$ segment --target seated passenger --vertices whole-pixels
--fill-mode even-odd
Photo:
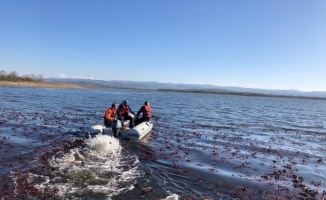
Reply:
[[[152,110],[151,106],[150,106],[148,101],[145,101],[144,106],[143,105],[137,113],[136,125],[137,125],[145,121],[150,121],[152,116]],[[142,114],[142,118],[138,119],[138,118],[141,112]]]
[[[117,110],[117,114],[119,118],[120,119],[124,121],[126,120],[130,120],[129,128],[133,128],[133,117],[131,116],[131,112],[134,116],[136,114],[133,112],[128,104],[128,101],[126,100],[124,100],[119,106]]]
[[[113,103],[111,106],[111,108],[107,109],[104,116],[104,125],[108,127],[111,127],[113,121],[116,120],[116,112],[117,104]]]

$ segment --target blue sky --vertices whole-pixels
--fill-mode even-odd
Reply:
[[[295,89],[307,91],[326,91],[326,0],[320,0],[163,0],[125,0],[121,1],[99,0],[86,1],[82,0],[27,0],[0,0],[0,69],[8,72],[15,71],[20,75],[32,73],[48,77],[89,78],[101,80],[122,80],[151,81],[175,83],[205,83],[226,86],[234,86],[273,89]]]

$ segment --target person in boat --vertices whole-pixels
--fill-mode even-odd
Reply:
[[[135,113],[133,112],[128,104],[128,101],[126,100],[124,100],[119,106],[117,110],[117,114],[119,118],[119,119],[124,120],[122,121],[128,120],[130,121],[129,126],[129,128],[133,128],[133,116],[132,118],[131,114],[135,115]]]
[[[150,106],[148,101],[145,101],[144,106],[143,105],[137,113],[136,118],[137,116],[136,121],[136,125],[137,125],[145,121],[150,121],[152,116],[152,110],[151,106]],[[142,118],[139,119],[138,116],[139,118],[140,113],[142,113]]]
[[[111,108],[108,108],[105,113],[104,118],[104,122],[105,126],[110,127],[111,127],[113,121],[117,119],[116,117],[117,115],[116,116],[117,110],[117,104],[115,103],[114,102],[111,106]]]

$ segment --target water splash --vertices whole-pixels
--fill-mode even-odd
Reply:
[[[118,140],[110,136],[104,135],[99,135],[94,138],[89,139],[87,142],[87,147],[83,149],[76,148],[71,150],[70,152],[59,158],[52,158],[49,162],[52,168],[56,168],[53,178],[49,181],[48,177],[43,177],[43,181],[36,185],[40,190],[51,191],[55,191],[56,195],[67,198],[71,197],[78,198],[92,198],[97,197],[108,198],[125,192],[132,189],[136,178],[140,177],[141,173],[139,169],[139,162],[137,157],[129,152],[124,152]]]

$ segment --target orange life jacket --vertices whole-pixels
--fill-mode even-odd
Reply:
[[[116,112],[117,111],[111,108],[110,108],[106,110],[104,118],[107,120],[112,121],[115,119]]]
[[[142,111],[143,115],[143,117],[151,117],[152,115],[152,109],[149,105],[145,105],[143,109],[143,113]]]
[[[129,114],[130,112],[129,107],[127,106],[122,106],[124,107],[120,110],[119,115],[121,116],[125,114]]]

